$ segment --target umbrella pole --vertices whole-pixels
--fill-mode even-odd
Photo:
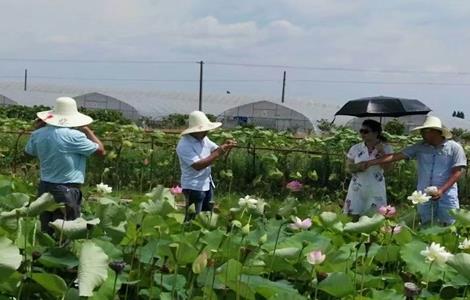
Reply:
[[[379,121],[380,119],[380,124],[382,124],[382,116],[380,116]]]

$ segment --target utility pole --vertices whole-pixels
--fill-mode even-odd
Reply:
[[[24,91],[28,90],[27,89],[27,69],[25,69],[24,76]]]
[[[285,95],[285,91],[286,75],[286,71],[284,71],[283,74],[283,79],[282,92],[281,103],[284,103]]]
[[[199,62],[200,66],[200,70],[199,87],[199,111],[202,111],[202,102],[203,84],[203,67],[204,63],[202,60]]]

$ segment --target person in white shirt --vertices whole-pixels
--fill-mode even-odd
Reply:
[[[211,175],[211,166],[214,161],[236,145],[236,141],[230,140],[219,146],[210,140],[207,136],[208,132],[221,126],[221,122],[211,122],[203,112],[199,111],[194,111],[189,116],[189,127],[181,133],[181,138],[178,143],[176,150],[179,159],[181,172],[181,186],[186,199],[186,213],[185,220],[189,220],[195,216],[188,213],[188,209],[193,203],[195,206],[196,214],[202,211],[212,211],[212,197],[214,185]]]
[[[358,169],[355,164],[366,161],[372,160],[393,152],[391,146],[385,143],[385,139],[382,135],[381,123],[373,120],[369,119],[363,122],[359,132],[363,142],[353,145],[347,153],[347,169],[352,175],[343,209],[344,212],[356,218],[369,212],[376,211],[381,207],[387,205],[386,190],[384,174],[384,169],[391,166],[375,166],[365,170]]]

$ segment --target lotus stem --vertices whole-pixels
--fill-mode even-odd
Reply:
[[[134,242],[131,259],[130,263],[130,267],[131,271],[134,265],[134,262],[137,250],[137,245],[139,237],[139,233],[140,235],[142,232],[141,230],[142,226],[141,226],[137,228],[136,236],[135,237]],[[125,299],[128,299],[129,285],[127,284],[126,286]],[[143,215],[141,220],[140,224],[143,224],[144,218],[145,220],[145,215]]]
[[[172,285],[172,289],[171,296],[172,294],[172,299],[177,299],[176,294],[175,296],[176,286],[178,271],[178,266],[177,262],[174,270],[174,276]]]
[[[434,224],[434,202],[431,202],[431,225],[432,227]]]
[[[275,255],[274,255],[277,248],[278,243],[280,234],[283,224],[284,226],[284,221],[283,223],[281,223],[278,229],[275,242],[273,253],[273,257],[271,261],[270,268],[270,273],[268,277],[269,280],[271,280],[272,270],[275,258]]]
[[[116,271],[115,273],[114,271],[115,275],[113,286],[113,292],[112,290],[113,299],[115,299],[116,293],[115,295],[116,289],[118,275]]]

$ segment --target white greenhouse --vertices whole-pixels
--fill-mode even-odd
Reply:
[[[132,106],[114,97],[109,96],[101,93],[91,92],[93,93],[89,93],[73,97],[76,101],[78,107],[82,107],[88,109],[98,109],[113,110],[120,111],[125,118],[135,121],[139,120],[141,116],[137,110]]]
[[[299,112],[286,106],[268,101],[259,101],[238,106],[227,110],[220,114],[218,118],[223,124],[224,128],[232,128],[241,125],[248,125],[261,126],[267,128],[279,130],[287,130],[295,132],[311,132],[313,129],[313,124],[306,116]]]
[[[0,94],[0,106],[11,105],[17,105],[18,103],[9,98],[5,96]]]

